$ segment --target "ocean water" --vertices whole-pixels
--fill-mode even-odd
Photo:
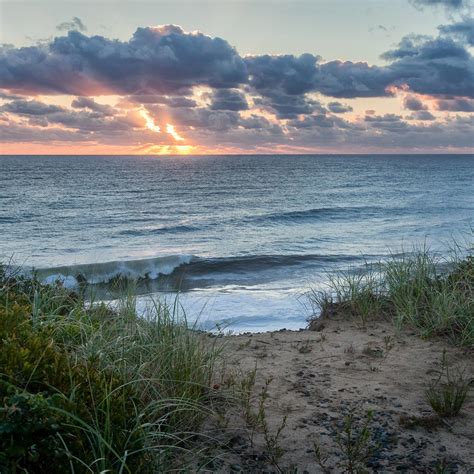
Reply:
[[[391,252],[426,242],[441,253],[447,252],[447,243],[452,235],[468,235],[472,229],[474,213],[474,155],[260,156],[0,156],[0,260],[13,262],[26,270],[34,268],[45,282],[61,278],[70,287],[85,279],[103,299],[114,297],[110,282],[118,275],[144,278],[137,287],[141,308],[150,296],[172,298],[175,290],[180,289],[180,300],[189,318],[208,330],[220,324],[234,331],[255,331],[303,327],[312,310],[305,296],[308,289],[323,286],[329,272],[363,264],[364,259],[376,261]]]

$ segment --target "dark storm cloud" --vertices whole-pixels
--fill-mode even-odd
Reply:
[[[135,104],[158,104],[165,105],[172,108],[180,108],[184,107],[188,108],[197,106],[196,101],[188,97],[186,97],[186,94],[191,94],[191,90],[183,92],[185,95],[181,96],[169,96],[148,94],[146,95],[134,95],[125,97],[126,101]]]
[[[237,126],[239,122],[240,116],[238,112],[229,110],[213,110],[204,107],[184,108],[177,108],[171,109],[158,105],[151,105],[146,107],[155,121],[155,123],[159,123],[162,116],[168,117],[172,123],[179,123],[181,127],[193,127],[198,129],[202,129],[216,131],[225,131]]]
[[[405,37],[396,48],[387,52],[382,57],[391,63],[382,67],[369,65],[363,62],[335,61],[320,63],[319,58],[311,55],[259,56],[245,58],[250,75],[250,84],[263,96],[271,99],[285,94],[289,96],[302,96],[309,92],[318,92],[324,95],[338,98],[379,97],[391,95],[390,86],[400,87],[407,86],[415,92],[425,94],[446,94],[462,96],[474,96],[474,59],[462,44],[457,43],[450,38],[439,38],[433,39],[417,36]]]
[[[21,96],[9,94],[4,92],[0,91],[0,99],[7,100],[21,100],[22,98]]]
[[[442,25],[438,27],[441,33],[455,36],[464,41],[469,45],[474,46],[474,18],[466,18],[461,21],[452,24],[446,25]]]
[[[405,96],[404,103],[404,107],[409,110],[414,111],[426,110],[427,106],[417,97],[408,95],[410,96]]]
[[[22,48],[0,47],[0,87],[25,94],[30,93],[88,95],[116,94],[151,98],[142,103],[167,103],[171,107],[189,106],[178,102],[185,96],[189,96],[194,86],[202,85],[217,89],[235,89],[249,82],[251,92],[260,96],[261,105],[273,108],[281,119],[314,112],[317,107],[304,95],[313,92],[336,98],[379,97],[390,95],[393,87],[408,86],[412,91],[423,94],[474,97],[474,61],[465,46],[446,36],[434,39],[418,36],[404,37],[397,47],[382,56],[390,63],[384,66],[371,66],[364,62],[332,61],[322,63],[320,58],[311,54],[270,56],[265,55],[242,58],[224,39],[211,38],[200,33],[185,33],[180,27],[170,25],[154,28],[139,28],[127,43],[96,36],[88,37],[77,31],[70,31],[67,36],[57,37],[48,44]],[[213,109],[244,110],[246,99],[241,92],[234,90],[227,92],[215,92]]]
[[[370,66],[365,63],[360,63],[333,61],[321,64],[319,62],[320,58],[309,54],[304,54],[300,56],[289,55],[277,56],[264,55],[245,58],[250,76],[250,85],[263,95],[269,97],[274,96],[278,93],[290,96],[301,95],[310,92],[320,92],[325,95],[336,97],[370,97],[384,95],[385,88],[390,82],[383,69],[376,66]]]
[[[31,142],[35,143],[42,142],[52,142],[56,141],[61,142],[75,142],[80,141],[90,133],[88,132],[83,132],[66,130],[58,128],[49,129],[45,129],[38,127],[27,126],[9,122],[0,122],[0,135],[2,138],[2,142],[8,143],[9,142],[15,143],[20,142]]]
[[[57,26],[56,29],[60,31],[68,31],[75,30],[80,31],[82,32],[87,30],[87,28],[84,24],[81,19],[77,17],[73,17],[71,21],[62,23]]]
[[[309,92],[314,89],[314,85],[318,71],[316,64],[320,58],[309,54],[303,54],[299,57],[292,55],[285,55],[273,56],[269,55],[253,56],[245,58],[250,76],[250,82],[253,87],[260,91],[271,91],[277,89],[281,90],[288,94],[296,95]]]
[[[327,106],[329,110],[333,113],[339,114],[340,113],[344,113],[352,111],[353,109],[351,106],[343,104],[339,102],[329,102]]]
[[[420,46],[426,41],[430,40],[430,37],[423,35],[410,34],[402,38],[395,49],[387,51],[381,54],[381,58],[390,61],[396,61],[408,57],[416,56],[418,54]]]
[[[428,61],[436,61],[448,59],[457,59],[467,61],[471,56],[464,46],[456,42],[449,38],[439,38],[433,39],[411,34],[410,36],[404,37],[395,49],[388,51],[381,55],[383,59],[396,61],[387,67],[392,67],[406,60],[413,59],[417,60],[420,64],[424,64]]]
[[[465,30],[456,23],[440,28],[440,37],[434,38],[413,35],[405,38],[393,49],[384,54],[385,65],[375,66],[363,62],[337,61],[323,62],[320,57],[311,54],[271,56],[265,55],[242,58],[226,41],[197,33],[189,34],[177,27],[139,28],[129,41],[110,40],[101,36],[88,37],[77,31],[37,46],[17,49],[10,46],[0,47],[0,87],[6,89],[1,94],[0,119],[2,138],[6,127],[5,141],[68,141],[138,145],[174,142],[165,131],[167,124],[173,123],[187,144],[229,146],[247,149],[263,146],[302,147],[339,146],[352,150],[352,146],[397,147],[467,147],[471,140],[473,122],[467,120],[466,113],[474,111],[474,62],[468,48]],[[356,114],[346,121],[343,114],[353,109],[342,100],[363,97],[384,97],[397,95],[401,92],[408,115],[367,113],[363,119]],[[37,94],[72,94],[70,107],[47,104],[30,98]],[[110,94],[121,96],[113,107],[96,102],[91,95]],[[161,133],[147,129],[143,111],[148,111]],[[433,110],[459,112],[464,114],[436,114],[443,117],[440,121],[426,109],[428,102]],[[320,102],[316,93],[335,98]]]
[[[46,115],[61,112],[65,110],[63,108],[55,105],[50,105],[34,100],[29,101],[19,99],[21,100],[15,100],[4,105],[0,107],[0,110],[11,113],[19,115]]]
[[[474,59],[464,46],[448,38],[440,38],[425,40],[405,38],[398,47],[383,56],[387,59],[397,59],[384,68],[390,73],[392,85],[406,85],[415,93],[436,95],[441,94],[474,97]]]
[[[312,92],[317,92],[334,97],[369,97],[385,95],[385,88],[390,82],[383,69],[363,63],[357,63],[336,61],[320,64],[320,58],[309,54],[304,54],[300,56],[289,55],[277,56],[264,55],[245,58],[250,76],[250,84],[263,98],[255,104],[272,107],[280,118],[293,118],[297,115],[323,111],[320,103],[307,98],[305,94]]]
[[[264,109],[276,112],[276,115],[281,119],[289,119],[297,117],[299,115],[309,115],[315,112],[325,112],[324,108],[319,101],[314,100],[303,95],[290,95],[276,89],[275,91],[266,91],[264,97],[255,98],[254,101],[255,105]]]
[[[85,95],[116,94],[164,94],[185,89],[197,85],[206,85],[217,88],[234,87],[247,80],[247,73],[245,64],[236,51],[223,39],[211,38],[200,33],[187,34],[180,27],[170,25],[156,28],[138,28],[131,39],[126,42],[111,40],[101,36],[88,37],[77,31],[70,31],[67,36],[57,37],[47,45],[18,48],[0,48],[0,87],[20,92]]]
[[[221,89],[215,91],[212,97],[212,100],[210,108],[214,110],[229,110],[234,111],[247,110],[249,107],[245,95],[239,91],[234,89]]]
[[[112,116],[114,113],[114,108],[108,105],[100,104],[96,102],[91,98],[85,97],[79,97],[72,101],[71,106],[78,109],[88,109],[92,111],[101,113],[105,116]]]
[[[452,99],[440,99],[436,101],[436,106],[438,110],[445,111],[473,112],[474,112],[474,100],[470,99],[462,98],[454,98]]]
[[[245,118],[240,118],[239,122],[239,126],[240,126],[246,129],[266,129],[268,130],[277,128],[281,131],[280,125],[270,123],[265,117],[253,114],[249,117]]]
[[[103,106],[89,99],[82,100],[82,98],[74,101],[71,106],[82,109],[78,111],[59,106],[46,104],[35,100],[15,100],[0,106],[0,112],[6,112],[20,117],[27,120],[30,125],[42,127],[46,127],[50,125],[60,125],[66,128],[87,131],[91,131],[120,130],[121,132],[129,130],[135,127],[143,127],[142,121],[138,121],[129,115],[114,115],[108,106]]]
[[[428,121],[432,121],[436,119],[436,117],[428,111],[426,110],[418,110],[413,113],[409,118],[409,119],[413,120]]]
[[[289,122],[289,125],[294,127],[298,129],[305,128],[333,128],[335,125],[335,121],[334,119],[323,114],[319,114],[317,115],[313,115],[306,117],[301,120],[293,120]]]
[[[403,121],[401,116],[394,114],[386,114],[382,116],[373,115],[366,116],[364,120],[369,123],[371,127],[384,130],[388,132],[392,132],[399,133],[404,131],[408,128],[408,124],[404,121]]]

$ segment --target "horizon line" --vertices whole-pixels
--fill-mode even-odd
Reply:
[[[474,156],[474,151],[470,152],[408,152],[404,153],[390,152],[386,152],[378,153],[374,152],[366,153],[336,153],[338,152],[318,153],[233,153],[181,154],[120,154],[109,153],[107,154],[75,153],[67,154],[53,153],[49,154],[45,153],[34,154],[30,153],[10,153],[8,154],[0,153],[0,158],[4,157],[19,156],[49,156],[54,157],[71,156],[124,157],[131,157],[136,156],[141,157],[145,156],[150,157],[176,157],[183,158],[191,156],[195,157],[220,156],[401,156],[411,156],[434,155],[442,156],[443,155],[467,155]]]

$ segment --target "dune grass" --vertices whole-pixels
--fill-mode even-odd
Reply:
[[[363,325],[371,318],[383,317],[391,318],[398,327],[409,326],[416,329],[423,337],[444,336],[457,345],[474,348],[474,260],[471,247],[464,251],[456,244],[450,257],[441,259],[427,247],[416,248],[412,251],[392,255],[384,261],[374,264],[366,263],[362,269],[339,272],[329,275],[328,287],[321,291],[312,291],[309,296],[313,306],[320,309],[323,316],[336,312],[358,318]]]
[[[184,468],[187,459],[196,463],[199,428],[202,421],[213,413],[211,382],[219,351],[206,336],[190,329],[177,302],[171,305],[154,301],[149,309],[147,319],[136,317],[134,296],[126,295],[114,309],[102,304],[87,303],[77,294],[59,286],[45,286],[34,280],[11,275],[6,267],[0,267],[0,472],[91,472],[161,472]]]

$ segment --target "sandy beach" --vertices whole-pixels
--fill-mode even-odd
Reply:
[[[268,464],[264,436],[261,429],[255,429],[252,446],[242,415],[236,412],[226,413],[227,425],[221,439],[229,444],[229,451],[222,456],[221,471],[264,472],[344,472],[343,459],[337,440],[345,416],[353,411],[355,426],[360,428],[369,410],[373,412],[373,419],[369,425],[372,439],[377,446],[367,463],[368,472],[474,472],[474,402],[471,397],[465,404],[459,416],[434,422],[433,413],[425,398],[425,390],[436,377],[444,349],[451,367],[463,368],[465,378],[473,377],[473,351],[455,348],[439,340],[424,341],[412,331],[404,330],[398,332],[390,322],[369,322],[364,329],[354,322],[332,317],[317,324],[318,331],[282,331],[225,337],[224,353],[228,356],[228,373],[245,374],[256,368],[253,403],[258,404],[258,394],[269,379],[268,392],[265,402],[265,415],[270,433],[275,434],[286,415],[286,426],[282,429],[278,442],[282,452],[277,468]],[[319,444],[322,454],[326,459],[326,471],[317,463],[313,446],[315,442]],[[409,426],[413,417],[422,417],[428,426]]]

